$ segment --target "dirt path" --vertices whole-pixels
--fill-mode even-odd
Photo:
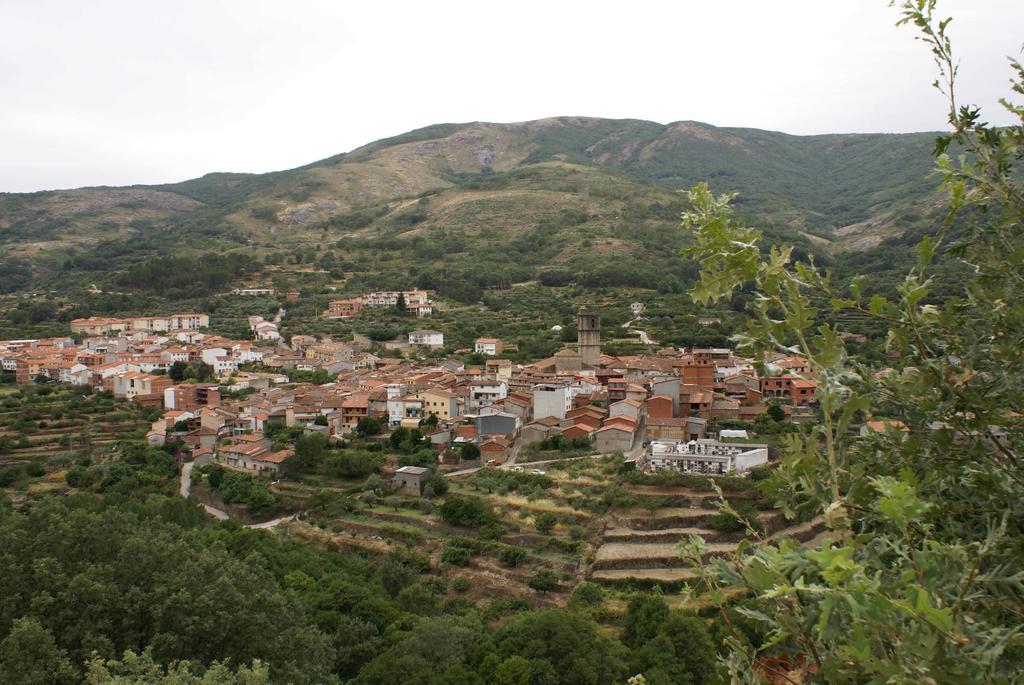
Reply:
[[[189,498],[191,494],[191,473],[194,466],[194,462],[188,462],[182,466],[179,489],[179,493],[182,497]],[[297,514],[294,514],[289,516],[276,518],[265,522],[255,524],[245,525],[245,527],[253,529],[267,529],[272,528],[282,523],[296,519]],[[226,520],[230,518],[228,513],[211,505],[203,504],[203,507],[206,513],[219,520]]]

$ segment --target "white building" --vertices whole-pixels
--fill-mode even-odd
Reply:
[[[385,386],[387,393],[387,400],[388,422],[390,427],[398,426],[405,417],[405,406],[403,399],[407,391],[407,385],[398,383],[393,383]]]
[[[245,296],[254,296],[258,297],[262,296],[271,297],[276,295],[276,289],[272,288],[243,288],[232,291],[235,294]]]
[[[257,340],[276,341],[280,340],[281,336],[277,325],[271,322],[263,321],[254,325],[252,329],[254,336]]]
[[[561,420],[565,418],[566,414],[572,407],[572,396],[567,387],[561,384],[540,384],[533,387],[533,415],[534,419],[553,417]]]
[[[434,330],[421,329],[410,332],[408,336],[408,341],[410,345],[423,346],[434,348],[444,347],[444,333]]]
[[[201,360],[212,367],[215,375],[219,377],[238,370],[238,361],[229,355],[228,350],[222,347],[215,347],[202,350]]]
[[[479,380],[469,383],[469,395],[467,399],[467,411],[471,412],[475,412],[507,397],[507,385],[504,381],[490,380]]]
[[[165,360],[171,363],[177,362],[186,363],[189,361],[189,350],[183,347],[175,347],[177,346],[165,348],[160,354]]]
[[[232,355],[240,364],[249,363],[258,363],[262,362],[265,356],[264,351],[253,347],[250,342],[240,342],[232,346]]]
[[[417,306],[430,304],[429,295],[426,291],[418,290],[411,290],[409,291],[380,291],[364,294],[360,299],[363,306],[372,307],[393,307],[397,305],[400,295],[404,301],[406,308],[411,308]]]
[[[484,355],[495,356],[502,353],[503,349],[503,344],[500,339],[490,338],[478,338],[475,342],[475,353]]]
[[[407,305],[406,309],[409,311],[415,311],[417,317],[427,317],[431,316],[433,311],[432,304],[427,303],[425,304],[415,304]]]
[[[693,473],[711,475],[744,474],[755,466],[767,463],[768,457],[767,445],[722,444],[710,438],[686,442],[661,440],[652,440],[646,452],[644,468],[654,471],[667,469],[685,473]]]

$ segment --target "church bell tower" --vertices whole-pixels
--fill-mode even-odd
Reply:
[[[597,367],[599,362],[601,336],[599,315],[584,305],[579,311],[576,318],[576,322],[578,334],[578,350],[583,366]]]

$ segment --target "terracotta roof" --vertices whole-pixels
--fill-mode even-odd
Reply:
[[[341,405],[344,408],[364,408],[368,407],[369,397],[367,393],[356,393],[349,396],[344,399]]]
[[[903,432],[909,432],[909,429],[903,421],[896,419],[884,419],[880,420],[873,420],[865,422],[865,426],[871,430],[878,432],[884,432],[890,427],[894,428]]]
[[[606,420],[604,424],[605,426],[622,425],[630,427],[630,430],[635,430],[637,423],[632,417],[620,415]]]
[[[603,433],[609,431],[618,431],[628,433],[635,433],[635,427],[624,426],[619,424],[614,425],[606,426],[596,431],[596,433]]]
[[[261,461],[279,464],[282,463],[293,455],[292,450],[286,449],[257,458]]]

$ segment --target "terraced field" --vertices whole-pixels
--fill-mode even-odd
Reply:
[[[697,577],[680,555],[678,544],[692,536],[701,537],[707,545],[704,560],[734,554],[739,542],[747,536],[742,532],[723,532],[712,528],[712,519],[720,514],[711,505],[716,496],[685,488],[647,488],[640,486],[629,489],[650,494],[655,490],[662,497],[686,497],[699,503],[700,507],[667,507],[649,511],[626,509],[610,512],[600,543],[589,569],[589,578],[611,584],[620,584],[636,581],[677,585],[693,580]],[[774,540],[786,535],[803,543],[823,535],[825,529],[822,520],[790,525],[778,511],[762,511],[757,514],[766,540]],[[753,499],[747,492],[728,495],[731,502]]]
[[[82,395],[79,389],[68,387],[42,389],[31,386],[8,388],[0,397],[0,463],[0,467],[20,467],[83,451],[100,454],[118,441],[142,439],[148,424],[144,410],[131,403],[115,399],[106,394]]]

